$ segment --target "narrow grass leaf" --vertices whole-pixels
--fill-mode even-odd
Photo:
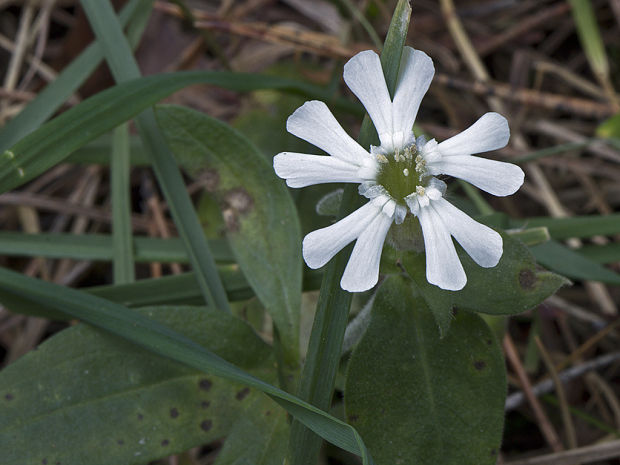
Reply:
[[[156,110],[157,119],[176,158],[188,173],[197,177],[208,175],[213,180],[208,187],[209,194],[216,197],[223,215],[226,235],[237,262],[260,300],[274,320],[285,363],[292,370],[297,370],[299,361],[299,309],[301,305],[302,263],[300,246],[301,232],[296,210],[288,191],[262,153],[241,134],[220,121],[196,111],[178,106],[160,106]]]
[[[202,346],[172,330],[124,306],[72,289],[28,277],[4,268],[0,268],[0,289],[4,295],[9,294],[43,305],[51,306],[59,311],[116,335],[155,353],[171,359],[198,370],[255,388],[270,396],[290,413],[326,440],[343,449],[361,456],[365,465],[373,463],[360,436],[353,427],[292,395],[246,372],[218,356]]]
[[[113,239],[111,235],[99,234],[78,235],[62,233],[26,234],[14,232],[0,231],[0,254],[10,256],[28,256],[33,257],[40,256],[48,258],[69,258],[77,260],[89,260],[112,261],[114,257],[113,248]],[[182,241],[177,238],[162,239],[136,236],[133,240],[134,259],[138,262],[188,263],[188,256]],[[214,251],[215,260],[222,263],[232,263],[235,259],[226,240],[218,239],[213,239],[208,242]]]
[[[140,462],[144,463],[228,436],[234,440],[236,431],[247,424],[257,423],[269,430],[286,422],[286,413],[258,391],[198,372],[87,325],[81,324],[62,331],[0,373],[0,448],[3,452],[2,465],[22,465],[26,463],[49,463],[102,465]],[[262,341],[246,323],[214,309],[172,306],[140,309],[139,313],[171,328],[248,371],[267,379],[274,379],[272,348]]]
[[[118,284],[133,282],[135,278],[131,217],[130,176],[129,129],[127,124],[123,124],[114,129],[113,143],[111,157],[111,189],[112,211],[113,266],[114,282]]]
[[[609,284],[620,285],[620,274],[616,273],[581,255],[578,251],[574,251],[559,243],[553,240],[530,248],[538,262],[546,267],[573,279],[598,281]]]

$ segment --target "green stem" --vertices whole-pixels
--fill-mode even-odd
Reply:
[[[334,388],[335,378],[339,364],[352,294],[340,289],[340,280],[351,250],[350,246],[334,257],[328,266],[323,279],[299,390],[298,397],[323,410],[327,410],[330,406]],[[408,0],[400,0],[396,7],[381,56],[381,61],[389,91],[393,95],[396,84],[402,51],[407,32],[411,10]],[[321,438],[297,421],[293,421],[289,443],[289,453],[288,460],[291,465],[316,465],[322,442]],[[361,199],[357,192],[356,186],[349,185],[345,189],[339,218],[344,217],[359,206]],[[364,147],[369,147],[376,138],[376,133],[367,115],[360,131],[359,143]]]

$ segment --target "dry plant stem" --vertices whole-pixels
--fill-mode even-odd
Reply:
[[[589,381],[597,387],[603,395],[609,406],[613,412],[616,428],[620,429],[620,402],[613,388],[601,376],[596,373],[590,373],[588,377],[589,377]]]
[[[573,465],[590,463],[620,457],[620,439],[615,441],[607,442],[562,452],[540,456],[522,460],[507,462],[504,465]]]
[[[540,429],[546,441],[554,452],[558,452],[564,449],[556,432],[546,415],[540,403],[532,390],[532,386],[527,374],[520,360],[515,346],[510,335],[506,334],[503,340],[503,345],[507,358],[518,377],[522,388],[532,408]]]
[[[526,125],[527,130],[537,134],[543,134],[557,139],[562,142],[579,143],[587,142],[588,138],[581,134],[571,130],[548,119],[538,119]],[[620,152],[606,144],[604,140],[586,145],[585,150],[593,155],[616,163],[620,163]]]
[[[473,82],[437,72],[434,82],[458,90],[465,90],[481,96],[494,96],[509,101],[529,106],[541,107],[546,109],[565,112],[589,118],[605,118],[611,116],[615,113],[613,106],[605,103],[601,103],[586,99],[573,97],[565,95],[548,93],[530,89],[516,89],[508,84],[494,82],[489,80],[484,82],[478,81]]]
[[[46,47],[49,28],[49,24],[51,17],[51,11],[54,5],[55,0],[46,0],[37,18],[33,24],[32,33],[37,36],[37,42],[35,48],[33,60],[29,60],[29,67],[20,84],[20,89],[25,89],[29,84],[36,73],[37,69],[34,65],[35,62],[40,63]]]
[[[8,192],[0,195],[0,205],[27,205],[46,210],[62,212],[66,214],[75,215],[81,215],[91,219],[107,223],[111,223],[111,216],[109,212],[99,207],[94,207],[90,208],[76,203],[71,203],[61,199],[55,199],[50,197],[20,192]],[[134,215],[132,218],[132,225],[136,230],[143,231],[148,231],[149,221],[147,217]]]
[[[170,238],[171,236],[170,231],[163,215],[161,205],[158,199],[154,194],[148,199],[147,203],[149,210],[153,216],[153,220],[156,233],[163,238]],[[170,267],[174,275],[175,274],[179,274],[183,271],[180,264],[171,262]]]
[[[549,354],[538,336],[535,336],[534,339],[540,353],[542,359],[551,377],[555,387],[566,435],[566,438],[570,449],[578,448],[577,437],[572,419],[563,385],[557,373],[554,368],[553,362]]]
[[[7,72],[4,79],[3,87],[8,90],[12,90],[16,88],[23,60],[26,53],[28,38],[28,31],[34,15],[34,8],[31,2],[28,1],[21,13],[19,25],[15,43],[15,50],[10,59]]]
[[[614,352],[612,353],[603,355],[597,358],[572,367],[558,374],[561,381],[566,382],[580,377],[590,371],[605,367],[616,362],[620,361],[620,352]],[[515,392],[507,397],[505,405],[505,411],[508,412],[517,408],[526,401],[524,392]],[[533,386],[532,391],[537,397],[552,391],[554,387],[553,381],[548,379]]]
[[[552,6],[541,11],[536,11],[529,17],[519,22],[514,26],[502,33],[485,41],[483,45],[479,46],[477,50],[480,55],[484,56],[489,54],[509,41],[530,31],[556,17],[564,15],[570,10],[570,6],[565,3],[560,3]]]
[[[604,328],[587,340],[578,348],[574,351],[564,360],[556,366],[556,370],[559,371],[563,369],[567,366],[573,363],[580,358],[597,344],[605,337],[616,329],[620,327],[620,319],[617,319]]]
[[[569,215],[567,211],[560,202],[557,196],[553,190],[542,170],[537,164],[532,163],[528,163],[525,168],[528,175],[539,189],[540,197],[552,217],[557,218],[569,217]],[[592,299],[598,302],[599,306],[604,313],[610,315],[617,315],[618,311],[617,307],[604,284],[598,282],[586,281],[584,284]],[[570,247],[575,248],[581,247],[582,243],[579,239],[574,238],[567,241]]]

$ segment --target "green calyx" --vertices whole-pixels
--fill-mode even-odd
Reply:
[[[418,154],[416,145],[412,144],[404,149],[388,155],[376,155],[379,162],[379,169],[376,182],[384,187],[395,201],[401,205],[405,205],[404,198],[413,193],[424,194],[424,179],[426,175],[425,161],[422,155]]]

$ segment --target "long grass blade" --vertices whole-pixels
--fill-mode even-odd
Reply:
[[[113,243],[113,261],[114,283],[120,284],[133,282],[135,278],[131,218],[130,177],[129,129],[127,124],[122,124],[115,129],[111,157],[111,190],[113,229],[112,233]]]
[[[149,109],[137,117],[136,122],[142,141],[150,156],[158,180],[170,207],[172,215],[178,227],[180,235],[186,244],[192,265],[196,272],[196,276],[208,304],[225,311],[230,311],[225,290],[217,272],[215,262],[190,198],[188,194],[180,171],[158,127],[153,111]],[[107,61],[116,80],[122,82],[141,77],[141,73],[123,33],[122,28],[109,1],[82,0],[82,4],[96,36],[101,43]]]
[[[341,448],[361,456],[364,464],[368,465],[373,463],[360,436],[354,428],[319,409],[247,373],[187,338],[128,308],[85,293],[28,277],[4,268],[0,268],[0,300],[7,296],[11,296],[52,307],[59,311],[128,340],[153,352],[199,370],[258,389],[268,395],[304,424],[322,437]]]

